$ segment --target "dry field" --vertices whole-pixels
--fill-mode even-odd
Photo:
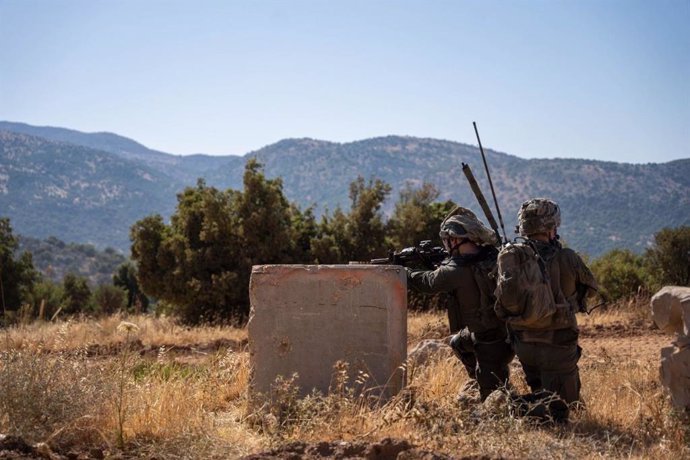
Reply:
[[[406,394],[378,407],[365,403],[345,389],[345,368],[335,369],[332,394],[298,400],[288,380],[276,386],[276,405],[261,408],[249,404],[247,389],[249,374],[246,330],[228,327],[185,328],[166,318],[139,317],[119,318],[28,325],[0,331],[0,433],[22,438],[0,437],[0,458],[235,458],[281,448],[274,458],[285,458],[296,440],[315,446],[373,445],[387,438],[405,440],[418,449],[407,458],[469,457],[482,458],[690,458],[690,430],[687,417],[673,413],[657,379],[659,350],[673,339],[653,328],[647,313],[647,300],[632,300],[582,318],[582,348],[581,372],[586,410],[575,415],[567,427],[547,427],[513,417],[502,408],[486,409],[458,404],[455,397],[467,378],[456,359],[445,355],[412,373]],[[447,330],[444,313],[409,316],[410,347],[424,338],[442,338]],[[518,361],[513,363],[513,381],[516,388],[525,389]]]

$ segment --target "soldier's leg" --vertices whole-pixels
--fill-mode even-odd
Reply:
[[[543,401],[549,398],[550,394],[542,390],[542,381],[543,347],[547,345],[542,343],[524,342],[516,336],[513,339],[513,345],[524,372],[527,383],[531,390],[530,393],[517,396],[513,398],[514,407],[517,415],[534,417],[542,419],[547,419],[549,415],[547,405]]]
[[[580,381],[578,363],[581,353],[581,348],[575,343],[556,346],[546,348],[544,364],[542,368],[542,376],[544,389],[556,393],[568,404],[578,402],[580,398]]]
[[[528,363],[524,361],[520,360],[523,371],[525,375],[525,380],[527,384],[530,388],[532,392],[538,392],[543,388],[541,374],[539,368],[536,366]]]
[[[535,344],[522,342],[521,340],[514,336],[513,341],[513,348],[517,355],[524,373],[526,382],[532,392],[535,393],[539,391],[543,388],[540,366],[540,359],[537,348],[535,348]]]
[[[477,362],[477,380],[479,384],[481,400],[483,400],[496,389],[507,385],[509,380],[509,365],[515,355],[512,346],[505,341],[505,334],[496,333],[492,333],[488,336],[484,334],[475,337],[477,341],[474,345]],[[491,341],[483,341],[487,339],[494,339]]]
[[[453,336],[450,342],[450,345],[456,356],[460,359],[466,370],[470,379],[476,379],[477,377],[476,371],[477,363],[475,355],[474,346],[471,336],[467,328],[465,328]]]
[[[557,422],[567,422],[569,414],[569,404],[579,401],[580,384],[579,373],[577,365],[580,355],[580,350],[575,341],[571,343],[558,345],[537,343],[523,343],[518,348],[518,354],[522,353],[521,360],[538,369],[543,388],[529,395],[523,396],[522,400],[528,402],[526,415],[547,418]]]

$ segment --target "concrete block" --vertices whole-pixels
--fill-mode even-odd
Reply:
[[[653,296],[651,301],[652,315],[653,319],[659,328],[670,333],[677,333],[685,335],[690,335],[690,287],[672,286],[665,286]]]
[[[661,361],[660,372],[662,385],[666,388],[670,395],[672,404],[677,408],[683,410],[690,410],[690,346],[686,337],[682,336],[685,340],[685,344],[679,344],[661,349]]]
[[[407,302],[406,275],[403,267],[378,265],[262,265],[253,267],[250,284],[251,315],[248,327],[252,380],[250,387],[253,394],[269,395],[273,384],[278,376],[289,378],[296,372],[300,395],[306,395],[314,389],[327,394],[331,385],[334,367],[339,361],[348,363],[350,375],[349,385],[367,393],[386,398],[397,394],[404,386],[404,373],[400,366],[405,362],[407,330],[406,316]]]

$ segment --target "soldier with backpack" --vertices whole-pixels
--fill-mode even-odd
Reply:
[[[515,355],[507,339],[505,324],[498,319],[494,310],[495,271],[497,254],[495,233],[483,225],[472,211],[458,206],[441,224],[439,233],[449,257],[435,270],[417,270],[407,269],[409,286],[421,292],[432,294],[445,292],[450,294],[449,319],[452,336],[450,345],[465,367],[471,380],[468,389],[474,386],[479,388],[479,395],[482,401],[494,390],[507,384],[509,377],[509,364]]]
[[[525,201],[518,212],[519,225],[516,230],[522,237],[502,248],[498,257],[498,269],[496,314],[508,324],[514,348],[525,372],[532,394],[517,399],[519,404],[525,414],[552,419],[558,422],[568,421],[569,405],[580,401],[580,382],[578,366],[581,350],[578,341],[577,312],[586,310],[585,300],[596,292],[597,284],[591,272],[576,252],[562,247],[558,240],[557,230],[561,222],[560,209],[556,203],[548,199],[539,198]]]

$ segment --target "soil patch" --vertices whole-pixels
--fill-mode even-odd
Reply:
[[[634,335],[637,336],[667,336],[668,334],[662,331],[650,322],[646,321],[626,322],[620,321],[607,324],[579,325],[580,333],[580,338],[626,337]]]
[[[491,457],[485,456],[451,456],[419,449],[404,440],[386,438],[379,442],[371,443],[354,443],[341,441],[325,442],[310,444],[295,442],[276,449],[243,457],[243,460],[305,460],[328,459],[356,459],[381,460],[495,460]]]

